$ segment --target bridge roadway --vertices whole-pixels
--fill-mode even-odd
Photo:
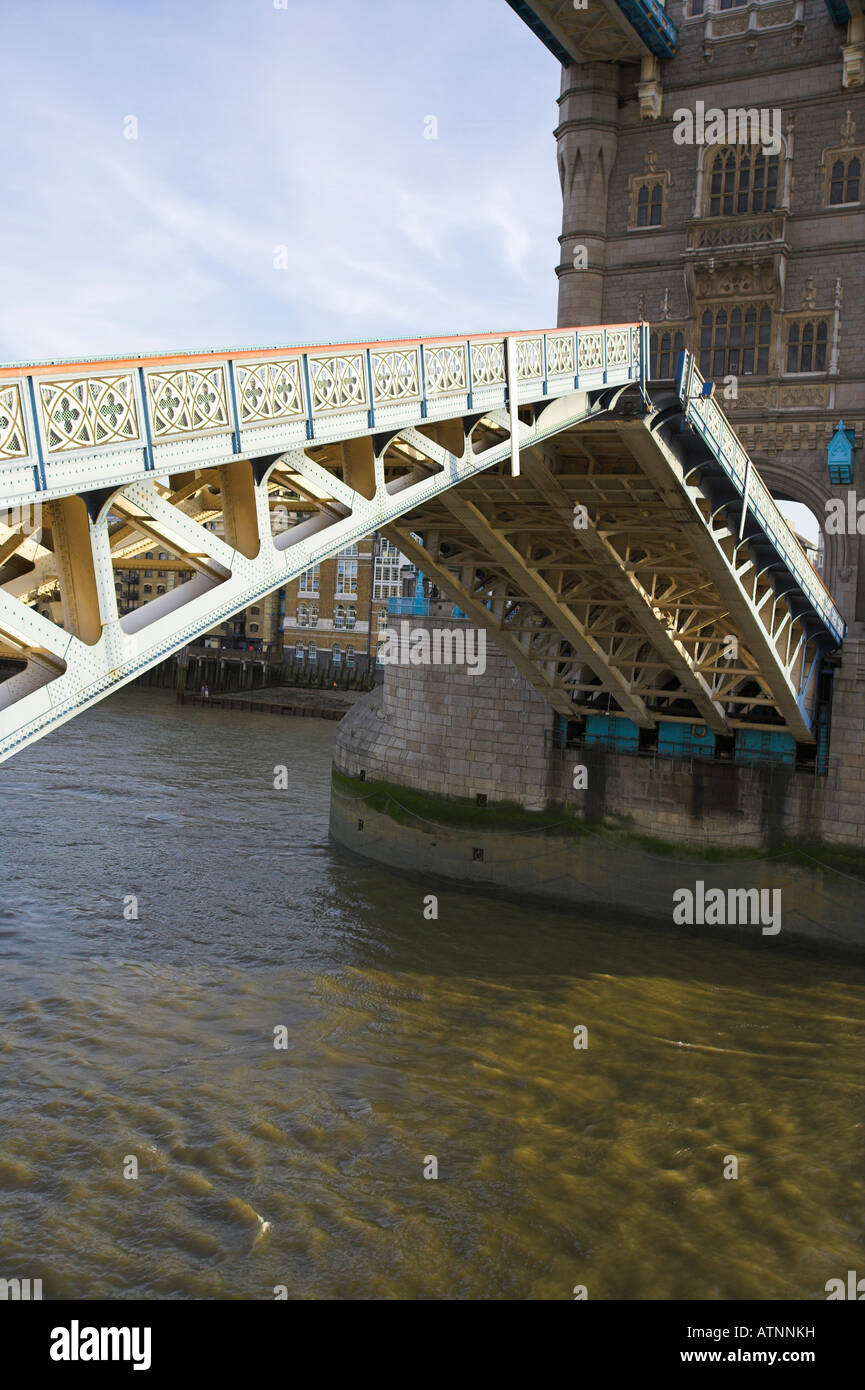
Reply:
[[[503,649],[559,713],[574,720],[602,710],[649,730],[666,721],[691,722],[724,736],[755,729],[814,743],[820,662],[844,640],[844,622],[686,352],[673,382],[646,381],[648,325],[633,323],[507,334],[6,365],[0,374],[0,644],[28,666],[0,686],[0,761],[315,564],[378,529],[390,537]],[[156,543],[194,578],[122,617],[117,609],[116,576]],[[63,625],[38,610],[59,589]],[[292,514],[282,530],[272,522],[277,507]]]

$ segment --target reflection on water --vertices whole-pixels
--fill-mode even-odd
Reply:
[[[327,841],[331,724],[178,708],[167,694],[125,691],[0,768],[3,890],[0,906],[0,1277],[42,1277],[45,1297],[271,1298],[278,1284],[293,1298],[567,1298],[583,1283],[592,1298],[823,1298],[825,1281],[862,1266],[862,1054],[865,969],[768,946],[745,945],[466,894],[411,881],[350,859]],[[423,895],[438,892],[439,920],[423,919]],[[288,764],[290,790],[274,790],[273,767]],[[723,1180],[725,1155],[739,1157],[739,1180]],[[574,1026],[588,1026],[588,1049],[573,1049]],[[138,1158],[138,1180],[123,1178],[126,1156]],[[438,1180],[422,1177],[428,1155],[438,1158]]]

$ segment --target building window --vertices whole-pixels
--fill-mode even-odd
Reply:
[[[260,614],[260,606],[252,606],[249,611],[251,615],[256,615],[256,616]]]
[[[160,578],[165,578],[166,573],[165,570],[159,570],[157,573],[157,577]]]
[[[719,0],[719,6],[720,10],[727,10],[745,5],[749,0]]]
[[[836,158],[832,163],[829,191],[829,205],[857,204],[860,200],[861,161],[857,155]]]
[[[260,628],[258,623],[250,623],[250,632],[254,633],[259,632]]]
[[[310,641],[308,648],[308,658],[310,662],[315,662],[317,659],[317,649],[315,641]]]
[[[397,547],[384,538],[379,541],[374,566],[373,597],[376,601],[400,596],[400,571],[401,557]]]
[[[345,607],[341,604],[336,606],[334,613],[334,620],[333,624],[335,629],[341,629],[345,627],[346,621]]]
[[[704,12],[704,0],[690,0],[688,12],[691,16],[701,16]]]
[[[657,153],[652,149],[647,152],[645,160],[646,172],[639,175],[630,175],[628,181],[630,204],[630,215],[629,230],[661,226],[663,222],[664,190],[671,182],[670,171],[660,171],[656,169]]]
[[[161,560],[167,560],[170,558],[168,552],[160,551],[158,557]]]
[[[302,641],[298,641],[295,646],[295,661],[301,663],[305,660],[305,649]]]
[[[822,372],[827,369],[828,321],[824,319],[816,320],[809,319],[796,321],[789,323],[787,341],[786,372],[793,373]]]
[[[659,181],[650,188],[647,184],[643,184],[639,189],[637,196],[637,212],[636,223],[637,227],[656,226],[661,225],[662,219],[663,189]]]
[[[355,667],[355,648],[351,645],[347,645],[345,655],[345,663],[347,667]]]
[[[356,609],[353,607],[348,607],[346,615],[346,627],[349,629],[354,629],[356,625]]]
[[[678,355],[684,348],[684,333],[682,329],[652,330],[650,336],[650,377],[654,379],[667,379],[674,375]]]
[[[776,207],[779,169],[779,155],[764,155],[758,146],[741,145],[722,149],[714,156],[709,166],[709,217],[769,212]]]
[[[358,559],[338,558],[337,565],[336,592],[337,596],[357,596],[357,581]]]
[[[312,628],[316,628],[319,618],[319,609],[317,605],[311,605],[310,610],[310,625]]]
[[[700,320],[700,344],[699,367],[703,377],[716,379],[728,375],[764,375],[768,373],[771,332],[771,309],[765,305],[761,307],[751,305],[744,307],[705,309]]]
[[[163,594],[167,591],[165,585],[157,585],[157,594]]]
[[[152,585],[145,583],[143,587],[143,591],[145,594],[152,593]]]
[[[380,609],[377,613],[377,625],[380,632],[383,629],[387,626],[388,614],[387,609]]]
[[[341,664],[341,649],[339,644],[334,644],[332,648],[332,662],[335,667]]]
[[[145,571],[145,577],[149,577],[152,578],[153,574],[153,570],[149,569]]]
[[[320,587],[320,565],[315,565],[302,573],[299,578],[298,587],[298,592],[302,594],[309,594],[318,595]]]
[[[301,627],[308,627],[309,615],[307,605],[303,604],[299,604],[297,610],[297,624]]]

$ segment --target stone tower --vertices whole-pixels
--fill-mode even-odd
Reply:
[[[563,65],[556,153],[563,200],[559,287],[559,324],[574,325],[647,319],[652,325],[652,375],[672,377],[678,350],[691,348],[704,375],[715,380],[720,402],[775,496],[807,504],[824,527],[823,576],[856,636],[865,635],[865,537],[855,528],[856,504],[862,499],[861,528],[865,532],[865,46],[861,0],[669,0],[665,10],[654,0],[508,0]],[[829,499],[843,500],[846,523],[840,529],[832,517]],[[826,451],[834,438],[841,458],[830,473]]]

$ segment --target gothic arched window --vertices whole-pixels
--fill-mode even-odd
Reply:
[[[768,373],[771,335],[771,311],[768,305],[706,308],[700,317],[700,340],[699,367],[703,377],[716,379],[728,375],[764,375]]]
[[[666,379],[673,376],[678,355],[684,349],[684,335],[682,330],[659,330],[651,330],[650,339],[650,377],[654,379]]]
[[[828,338],[828,323],[826,319],[814,320],[809,319],[793,321],[788,326],[786,368],[787,373],[821,372],[826,371]]]
[[[830,205],[858,203],[860,199],[861,162],[857,155],[842,156],[835,160],[832,165],[829,196]]]
[[[709,188],[707,214],[711,217],[760,213],[772,211],[776,207],[779,171],[779,156],[775,154],[766,156],[759,146],[742,145],[723,148],[708,158]]]
[[[653,226],[661,226],[662,218],[663,196],[663,185],[658,182],[650,186],[644,183],[639,189],[637,196],[637,214],[636,223],[638,227]]]

